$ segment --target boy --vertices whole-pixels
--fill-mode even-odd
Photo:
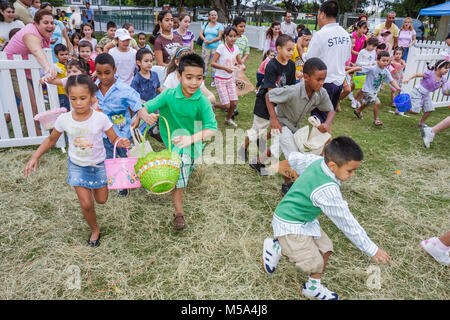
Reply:
[[[329,257],[333,251],[333,245],[331,241],[321,228],[317,218],[322,212],[329,217],[338,228],[361,250],[373,258],[378,265],[382,261],[385,265],[390,259],[388,254],[373,243],[351,213],[340,191],[340,184],[351,178],[363,159],[363,153],[359,146],[349,137],[341,136],[334,139],[325,147],[325,158],[311,154],[293,153],[289,159],[290,166],[300,175],[289,191],[275,209],[272,224],[275,239],[265,238],[263,248],[263,270],[271,275],[275,270],[281,255],[285,256],[303,271],[309,273],[309,280],[303,284],[302,293],[309,297],[325,300],[337,300],[339,296],[321,284],[321,279]]]
[[[250,142],[257,142],[258,145],[263,144],[263,138],[266,134],[267,129],[271,124],[271,120],[266,103],[266,94],[272,89],[295,84],[295,63],[289,59],[294,51],[295,44],[293,39],[287,35],[280,35],[276,41],[276,47],[278,55],[267,63],[265,71],[265,78],[257,95],[254,108],[253,124],[251,129],[247,131],[247,136],[243,145],[238,151],[238,157],[244,161],[248,161],[248,147]],[[278,156],[278,147],[274,143],[270,149],[263,151],[259,157],[251,160],[250,166],[263,176],[268,175],[268,173],[263,162],[274,154]],[[266,136],[269,140],[270,134]]]
[[[130,47],[129,45],[132,38],[126,29],[121,28],[116,31],[115,35],[115,39],[118,45],[110,50],[109,49],[109,53],[114,59],[117,71],[119,78],[127,84],[130,85],[133,79],[136,65],[136,50]]]
[[[110,43],[114,40],[115,33],[117,29],[115,22],[111,21],[110,20],[107,24],[107,35],[100,40],[97,45],[96,50],[98,54],[104,52],[108,53],[108,50],[105,50],[105,46]]]
[[[215,134],[217,130],[217,122],[209,100],[199,89],[203,81],[203,75],[205,67],[205,61],[199,56],[193,53],[182,56],[178,65],[178,78],[181,84],[176,88],[170,88],[165,90],[154,99],[149,101],[144,105],[150,113],[151,125],[157,121],[157,116],[154,111],[159,109],[159,114],[167,119],[171,131],[172,141],[168,141],[168,133],[165,125],[160,126],[160,133],[165,145],[172,144],[172,150],[178,152],[182,161],[180,169],[180,176],[176,186],[172,191],[172,195],[175,211],[173,223],[175,230],[180,230],[186,227],[183,210],[183,190],[187,185],[189,177],[195,168],[196,160],[201,154],[202,144],[202,140]],[[201,128],[197,123],[201,121]],[[181,130],[185,135],[180,135]]]
[[[66,78],[67,76],[66,64],[68,60],[69,55],[68,48],[63,44],[57,44],[54,48],[55,57],[59,60],[55,64],[57,71],[58,69],[57,76],[60,79]],[[70,104],[69,99],[63,86],[58,85],[57,87],[60,107],[66,108],[68,112],[70,109]]]
[[[142,103],[138,93],[131,87],[115,76],[117,70],[112,56],[105,53],[98,55],[95,61],[96,72],[98,80],[94,83],[100,88],[96,92],[96,96],[98,100],[100,110],[112,121],[114,130],[119,137],[131,139],[130,127],[131,123],[132,112],[136,113],[139,117],[149,124],[149,115],[146,109],[142,107]],[[112,159],[114,147],[104,135],[104,144],[106,151],[106,159]],[[116,152],[119,157],[127,158],[127,150],[122,148],[117,148]],[[119,194],[126,196],[129,190],[119,190]]]
[[[157,96],[157,94],[161,92],[160,82],[158,76],[156,72],[151,71],[153,60],[153,56],[151,52],[147,49],[140,49],[136,55],[136,61],[139,68],[139,72],[135,76],[130,86],[138,92],[143,103],[147,102]]]
[[[363,119],[362,111],[368,104],[374,103],[373,111],[374,113],[374,120],[373,122],[375,126],[382,126],[383,124],[378,117],[378,111],[381,103],[377,95],[380,88],[383,82],[387,82],[400,92],[401,90],[396,81],[392,78],[391,74],[386,68],[390,62],[390,54],[386,51],[381,51],[377,57],[377,65],[370,67],[358,67],[353,69],[360,71],[367,75],[362,90],[364,98],[360,107],[354,110],[354,114],[360,119]]]
[[[138,35],[138,39],[137,44],[138,50],[141,49],[148,49],[153,56],[153,52],[149,44],[146,43],[146,37],[145,33],[141,32]]]
[[[95,76],[95,63],[91,56],[92,56],[93,51],[93,47],[91,43],[91,42],[83,40],[79,42],[78,50],[79,52],[79,57],[84,59],[90,66],[90,70],[89,74],[93,77]]]

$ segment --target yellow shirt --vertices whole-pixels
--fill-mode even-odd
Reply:
[[[67,76],[67,71],[65,65],[59,62],[58,61],[55,65],[61,70],[58,70],[57,77],[60,79],[66,78]],[[57,86],[58,94],[66,94],[65,90],[63,86]]]
[[[399,36],[399,29],[393,22],[389,30],[386,28],[385,23],[381,23],[374,28],[373,35],[374,35],[378,37],[383,30],[388,30],[392,33],[389,35],[389,39],[388,41],[390,45],[391,48],[393,48],[394,42],[394,38],[398,38]]]
[[[295,63],[296,71],[298,71],[302,72],[304,62],[300,56],[298,50],[297,45],[295,45],[294,52],[290,59],[291,60]],[[302,53],[306,53],[307,51],[307,47],[303,48],[304,52]]]

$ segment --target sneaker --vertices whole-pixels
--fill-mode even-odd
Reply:
[[[430,143],[433,141],[435,134],[432,129],[432,128],[426,125],[424,125],[424,126],[419,129],[421,129],[421,133],[425,147],[428,148],[430,147]]]
[[[281,248],[277,239],[267,238],[264,240],[263,249],[263,254],[262,259],[263,269],[266,273],[271,274],[274,272],[281,257]]]
[[[261,176],[267,176],[269,175],[267,169],[265,168],[265,164],[259,163],[249,163],[250,167],[257,171]]]
[[[238,126],[232,119],[225,119],[225,123],[228,125],[235,127],[239,127]]]
[[[338,295],[334,292],[331,291],[321,284],[322,283],[316,282],[318,283],[311,283],[308,288],[305,283],[304,283],[302,291],[303,295],[305,295],[312,298],[315,298],[323,300],[338,300]]]
[[[237,154],[238,158],[243,161],[246,162],[248,161],[248,150],[245,149],[244,146],[241,146],[238,151]]]
[[[216,82],[212,81],[210,86],[212,87],[216,87],[215,83]]]
[[[423,249],[439,263],[448,266],[450,265],[449,248],[445,249],[445,246],[441,243],[437,237],[433,237],[425,240],[421,242],[421,245]]]
[[[129,192],[129,190],[127,189],[119,189],[118,192],[119,195],[122,196],[127,196]]]
[[[286,194],[289,190],[293,184],[294,183],[286,183],[288,184],[283,183],[282,186],[282,194],[283,196],[286,195]]]
[[[359,108],[361,104],[360,103],[360,102],[356,100],[352,100],[351,105],[353,109],[355,109]]]

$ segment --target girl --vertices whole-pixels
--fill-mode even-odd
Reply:
[[[413,27],[412,20],[409,16],[403,20],[403,22],[402,26],[399,32],[398,42],[398,46],[403,48],[403,56],[400,58],[406,62],[408,55],[410,46],[411,47],[415,44],[416,40],[416,33]]]
[[[73,49],[71,53],[72,57],[77,58],[78,56],[78,46],[81,39],[81,37],[79,33],[75,32],[76,33],[73,33],[70,40],[71,40],[72,45]]]
[[[142,32],[141,31],[138,35],[138,39],[137,44],[138,50],[143,49],[147,49],[153,54],[154,54],[152,49],[151,49],[150,45],[146,43],[147,39],[146,38],[146,34]]]
[[[162,91],[171,88],[177,88],[180,82],[177,76],[177,68],[180,60],[184,55],[195,53],[194,50],[186,47],[179,48],[167,67],[167,76],[162,87]],[[201,92],[206,96],[212,105],[216,104],[216,100],[214,94],[208,90],[203,81],[203,82],[200,88]]]
[[[364,48],[367,38],[365,34],[368,32],[368,28],[367,21],[362,20],[357,23],[356,28],[356,29],[352,34],[355,40],[355,43],[351,51],[351,63],[356,63],[357,58],[360,51]]]
[[[388,70],[389,70],[393,79],[396,80],[400,87],[403,81],[403,71],[406,66],[406,64],[404,60],[402,60],[403,53],[403,49],[401,47],[397,47],[394,51],[393,57],[392,57],[390,65],[388,66]],[[391,92],[392,108],[396,108],[396,107],[393,101],[396,92],[395,88],[391,87]]]
[[[107,180],[104,162],[106,154],[102,139],[104,133],[113,144],[117,143],[117,147],[129,148],[130,144],[128,139],[118,137],[112,128],[112,124],[106,115],[91,108],[92,100],[95,95],[97,88],[88,75],[79,75],[69,77],[65,88],[71,100],[72,111],[61,115],[57,120],[51,133],[34,153],[24,169],[25,178],[30,176],[32,170],[36,171],[39,159],[42,155],[55,145],[64,130],[68,136],[69,143],[68,160],[68,184],[73,186],[77,195],[83,215],[91,230],[91,233],[87,241],[89,246],[96,247],[100,245],[101,232],[97,224],[94,201],[100,204],[106,203],[108,197]]]
[[[156,63],[159,66],[167,66],[171,59],[175,53],[177,47],[182,46],[182,37],[172,32],[173,18],[171,12],[163,10],[158,14],[157,23],[153,31],[154,47],[154,51]]]
[[[127,22],[123,24],[122,28],[127,30],[129,33],[131,38],[132,38],[129,46],[137,51],[138,50],[139,50],[136,40],[134,38],[135,32],[134,27],[131,23]]]
[[[263,51],[263,56],[269,49],[274,51],[276,56],[277,53],[275,44],[276,40],[280,34],[282,34],[281,30],[281,26],[280,22],[276,21],[274,21],[269,28],[266,33],[266,38]]]
[[[257,94],[260,86],[262,85],[264,78],[265,69],[268,62],[275,57],[275,53],[273,50],[269,49],[263,58],[264,59],[260,66],[259,67],[256,73],[257,82],[256,87],[255,93]]]
[[[443,86],[447,82],[446,75],[448,73],[450,66],[450,61],[447,59],[442,59],[437,61],[434,66],[430,68],[428,62],[427,65],[428,70],[423,73],[414,74],[404,81],[404,83],[408,83],[411,79],[418,78],[423,78],[410,93],[412,107],[409,113],[418,114],[423,107],[424,113],[418,125],[421,127],[424,125],[426,120],[434,109],[430,93]]]
[[[391,40],[392,35],[390,31],[391,30],[382,30],[380,33],[379,37],[378,35],[378,40],[379,44],[383,44],[382,43],[386,44],[386,48],[385,50],[390,53],[391,49],[390,38]]]
[[[221,43],[218,47],[211,62],[211,66],[217,69],[215,79],[217,89],[221,103],[221,105],[216,105],[217,107],[229,110],[225,119],[225,123],[237,128],[237,124],[231,119],[234,113],[238,98],[234,74],[234,70],[236,63],[238,68],[245,70],[245,68],[240,57],[239,49],[235,44],[238,33],[235,27],[229,25],[224,32],[224,36],[225,44]]]
[[[81,26],[81,33],[82,39],[79,41],[81,41],[85,40],[90,42],[92,44],[93,52],[93,53],[97,52],[95,50],[97,45],[97,41],[93,36],[93,28],[91,24],[89,23],[83,23]],[[95,59],[95,56],[91,58]]]
[[[191,21],[189,14],[188,14],[184,12],[179,14],[179,27],[172,33],[179,35],[182,39],[182,43],[183,47],[188,47],[192,49],[194,48],[194,35],[189,29],[189,28]]]

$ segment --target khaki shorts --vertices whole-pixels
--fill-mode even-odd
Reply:
[[[292,234],[279,237],[278,240],[282,249],[282,255],[288,257],[290,261],[295,263],[297,267],[308,274],[315,273],[323,273],[324,263],[323,256],[326,252],[333,251],[333,244],[327,235],[325,234],[321,228],[321,236],[319,239],[315,239],[311,236]]]
[[[256,115],[253,115],[253,121],[252,128],[248,130],[247,131],[248,136],[250,141],[252,142],[256,142],[258,138],[262,138],[266,136],[267,132],[267,130],[270,126],[270,120],[265,119]]]

